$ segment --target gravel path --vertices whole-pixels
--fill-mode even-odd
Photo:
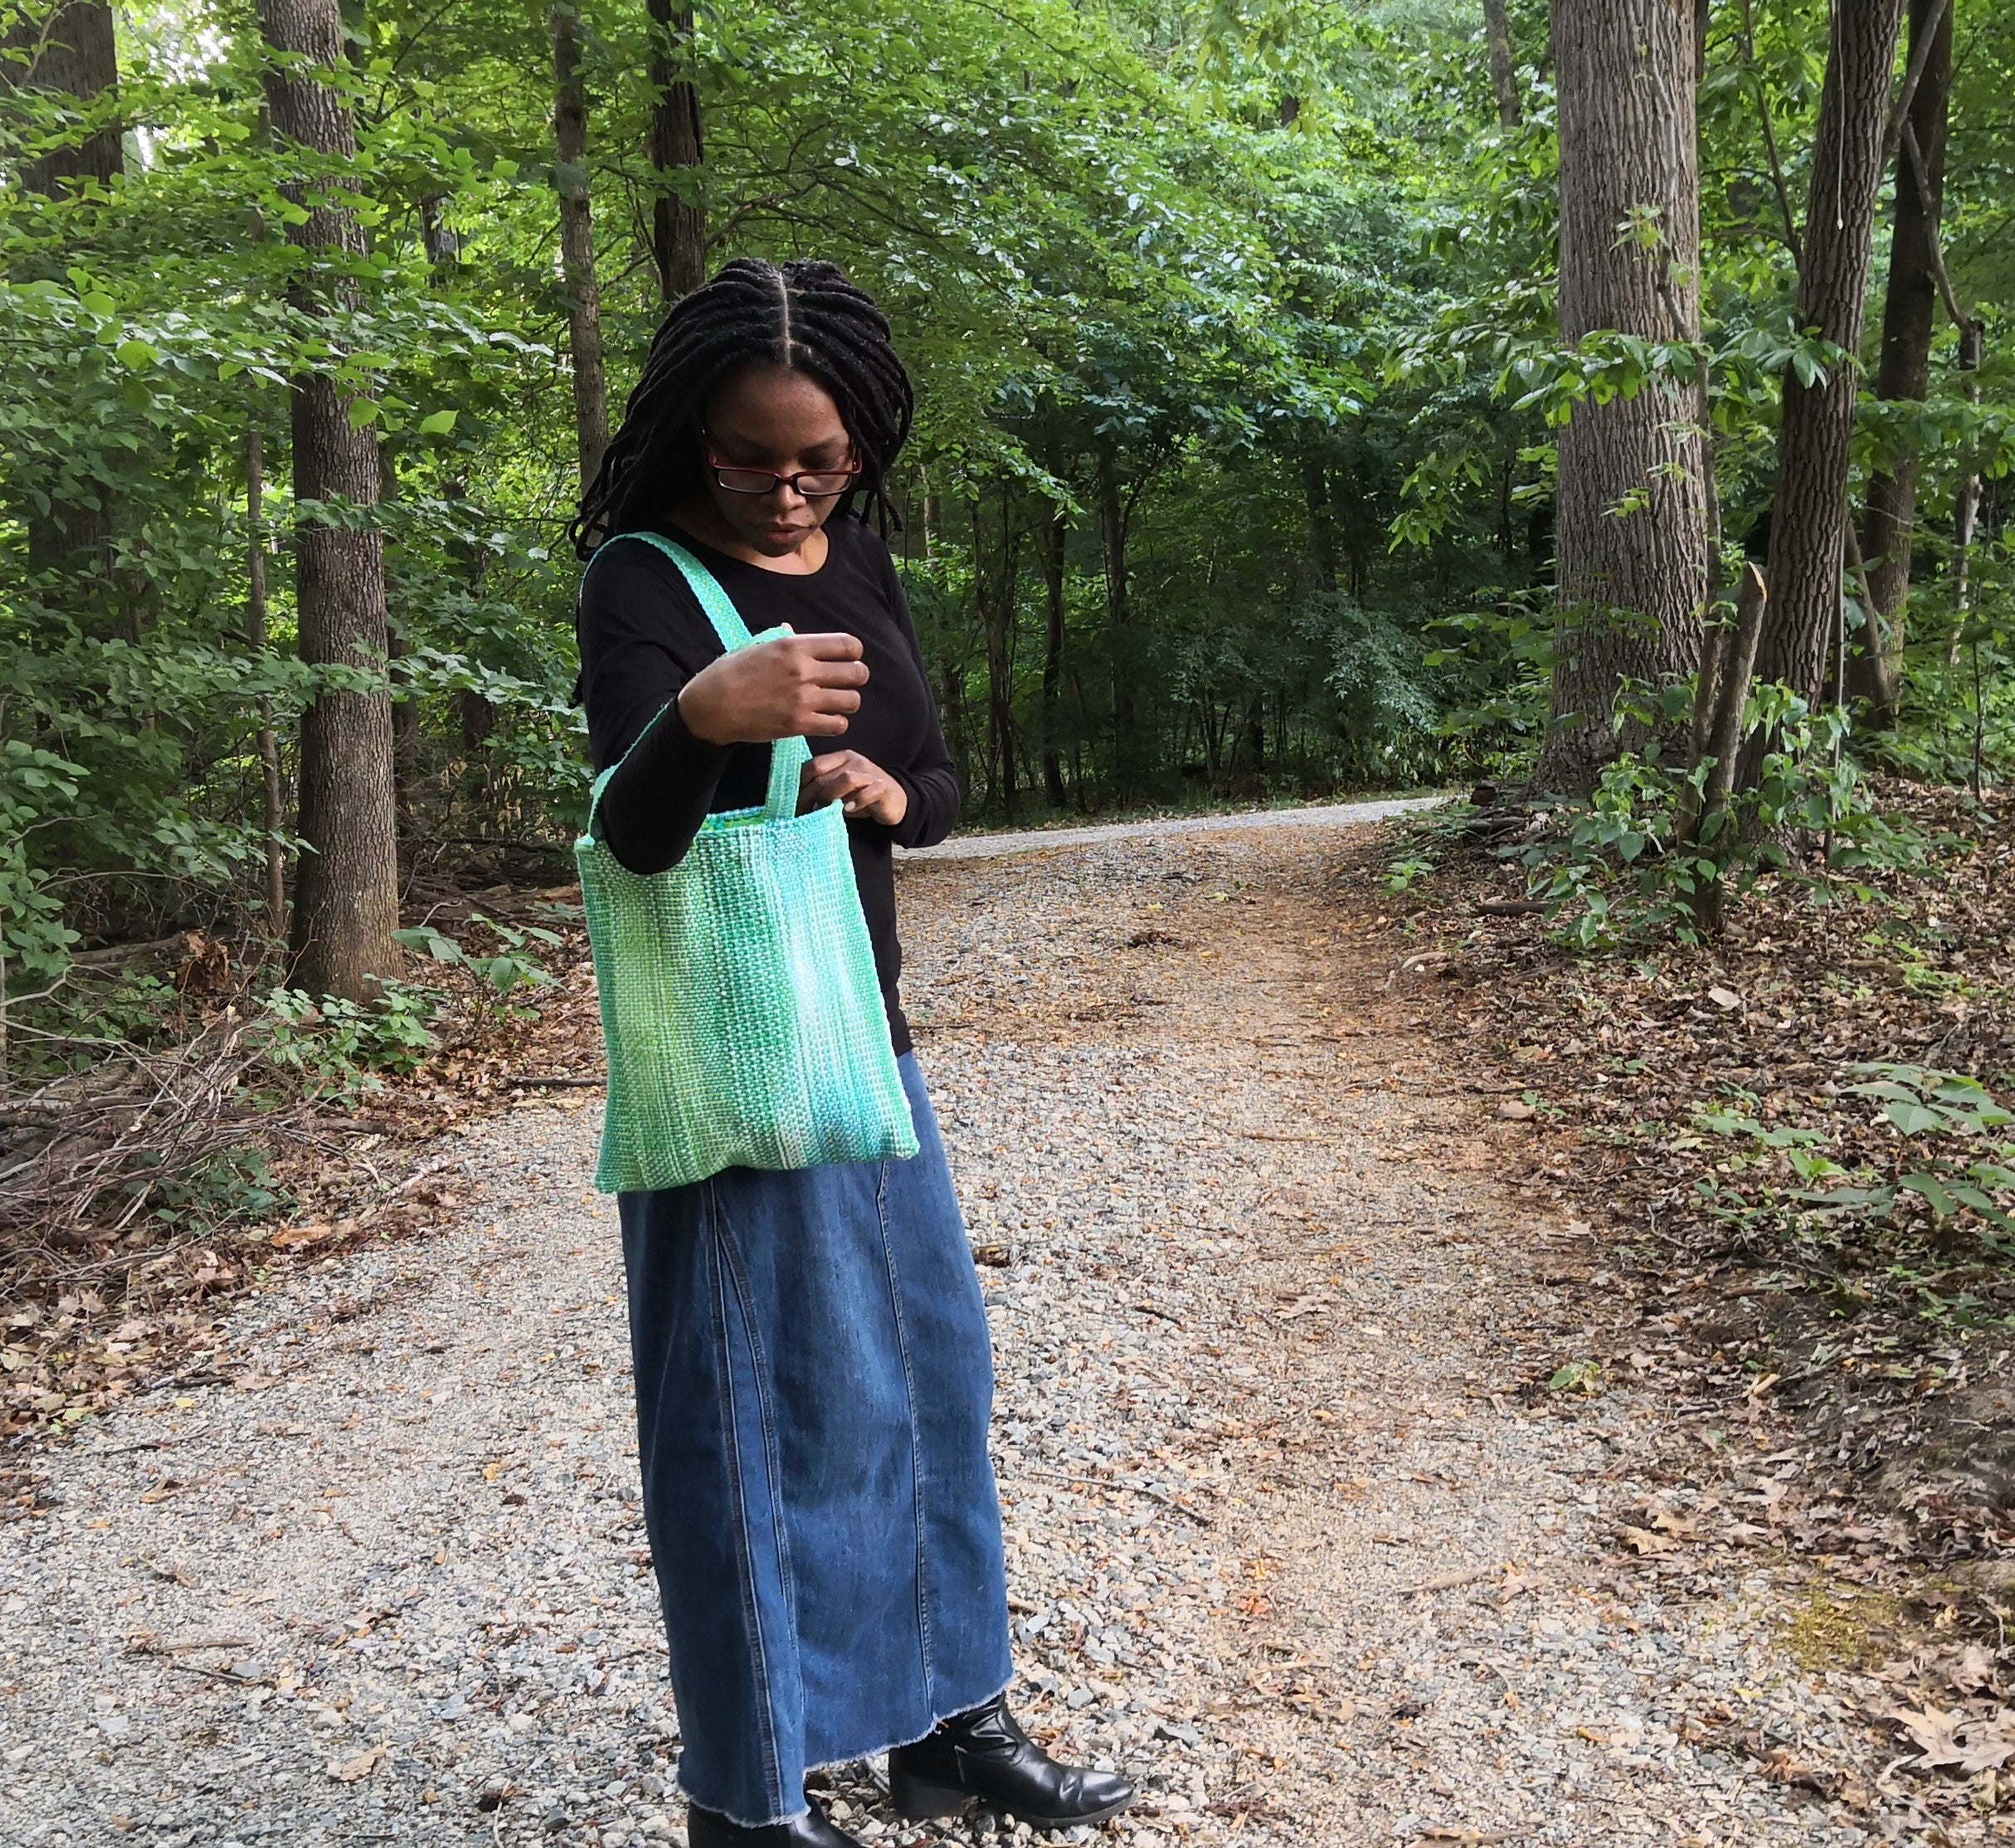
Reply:
[[[1717,1714],[1796,1748],[1844,1729],[1841,1696],[1794,1668],[1771,1641],[1780,1614],[1762,1577],[1705,1602],[1667,1602],[1609,1553],[1650,1413],[1614,1391],[1571,1411],[1517,1395],[1538,1354],[1573,1349],[1586,1297],[1552,1282],[1565,1234],[1492,1182],[1497,1126],[1435,1074],[1426,1042],[1370,1021],[1357,957],[1329,903],[1336,833],[1265,827],[1112,843],[1014,865],[909,864],[902,873],[919,1046],[947,1128],[993,1318],[1001,1377],[996,1426],[1025,1717],[1068,1752],[1128,1765],[1145,1800],[1106,1840],[1136,1845],[1861,1841],[1863,1826],[1705,1743]],[[53,1507],[0,1531],[0,1839],[10,1844],[647,1844],[684,1833],[668,1771],[676,1740],[636,1495],[614,1211],[588,1191],[596,1107],[582,1098],[519,1108],[424,1155],[464,1170],[477,1205],[432,1236],[285,1273],[239,1311],[233,1363],[144,1398],[45,1463]],[[832,1807],[864,1841],[987,1842],[1026,1836],[981,1816],[944,1831],[899,1831],[865,1767],[833,1777]]]
[[[963,834],[934,848],[897,852],[898,858],[926,860],[991,858],[1047,849],[1181,836],[1311,827],[1331,829],[1369,824],[1437,805],[1447,797],[1430,795],[1106,824],[1078,828]]]

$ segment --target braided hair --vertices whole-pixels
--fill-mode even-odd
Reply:
[[[746,258],[732,261],[670,310],[657,331],[621,423],[567,528],[577,552],[585,561],[607,536],[646,524],[703,489],[700,423],[709,397],[727,374],[742,365],[769,363],[807,372],[830,394],[859,455],[863,471],[837,508],[844,514],[859,494],[869,498],[885,534],[895,516],[884,491],[888,472],[910,432],[913,407],[912,383],[891,343],[889,321],[872,298],[848,281],[835,265],[820,260],[770,261]]]

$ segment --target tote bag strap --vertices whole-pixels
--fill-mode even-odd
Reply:
[[[653,532],[639,531],[612,537],[605,546],[628,537],[648,543],[672,560],[699,602],[724,650],[728,652],[791,633],[783,625],[752,636],[727,592],[705,564],[686,547]],[[772,742],[765,808],[766,820],[787,820],[797,813],[801,768],[811,757],[810,749],[804,737],[781,738]],[[660,708],[620,760],[597,776],[592,787],[587,833],[598,839],[597,819],[601,796],[609,781],[664,716]]]

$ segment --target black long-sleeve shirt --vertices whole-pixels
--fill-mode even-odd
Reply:
[[[762,805],[767,797],[768,745],[713,746],[693,736],[674,703],[685,682],[723,652],[709,621],[673,561],[648,542],[627,540],[609,545],[595,558],[583,581],[578,618],[583,687],[592,756],[597,771],[621,760],[601,800],[601,835],[619,862],[639,874],[663,871],[684,858],[707,814]],[[752,634],[787,623],[799,634],[846,631],[860,639],[870,677],[845,733],[810,740],[815,753],[852,749],[892,776],[908,795],[904,819],[893,829],[859,819],[848,822],[852,859],[896,1053],[908,1051],[911,1039],[898,997],[902,951],[897,933],[891,847],[934,845],[956,824],[960,797],[902,585],[885,544],[858,518],[839,515],[827,523],[828,557],[810,576],[768,571],[666,529],[714,573]]]

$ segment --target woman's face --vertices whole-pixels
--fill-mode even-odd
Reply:
[[[767,470],[786,475],[810,471],[846,469],[854,460],[854,447],[832,396],[809,374],[778,365],[753,365],[742,367],[725,378],[708,402],[702,439],[708,459],[718,464]],[[767,556],[784,557],[797,552],[825,522],[841,497],[807,499],[789,485],[779,484],[766,494],[737,493],[722,488],[709,466],[702,471],[708,502],[717,518],[747,545]]]

